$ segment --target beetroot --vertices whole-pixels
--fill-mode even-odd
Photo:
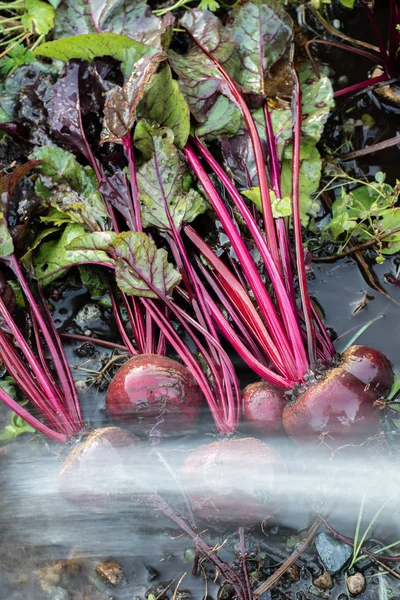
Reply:
[[[185,460],[182,467],[182,477],[185,488],[192,501],[194,510],[199,518],[214,524],[230,524],[236,527],[252,525],[271,515],[278,509],[277,493],[279,473],[286,469],[278,452],[255,438],[241,438],[220,441],[201,446],[192,452]]]
[[[190,427],[198,417],[202,400],[201,392],[194,378],[186,367],[174,360],[160,355],[146,354],[135,356],[126,362],[119,370],[109,385],[106,398],[106,406],[108,414],[114,419],[128,421],[142,434],[152,432],[156,429],[161,432],[177,433]]]
[[[97,429],[88,434],[81,443],[73,447],[66,459],[60,473],[59,484],[60,493],[65,499],[74,504],[88,508],[104,506],[114,502],[119,498],[132,498],[136,488],[132,474],[127,472],[125,465],[131,464],[132,460],[137,460],[138,452],[140,452],[140,440],[135,436],[117,427],[108,427]]]
[[[362,443],[370,436],[377,433],[379,426],[380,412],[376,402],[381,395],[389,391],[393,383],[394,376],[388,359],[378,351],[360,346],[350,347],[342,356],[338,367],[329,369],[320,380],[313,383],[298,395],[296,400],[283,410],[283,425],[289,436],[298,443],[315,442],[322,438],[332,448],[345,444]]]
[[[243,393],[243,406],[244,416],[250,428],[255,432],[266,435],[275,434],[281,432],[283,428],[282,421],[282,414],[286,401],[284,391],[265,381],[261,381],[250,384],[246,387]]]

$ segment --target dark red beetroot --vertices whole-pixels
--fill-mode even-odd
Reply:
[[[260,381],[249,385],[244,389],[243,396],[243,406],[244,416],[251,429],[255,432],[266,435],[270,435],[278,433],[283,430],[282,417],[283,410],[286,403],[284,391],[265,381]]]
[[[328,370],[323,378],[310,385],[294,402],[286,407],[283,412],[283,424],[288,435],[298,443],[317,442],[322,439],[332,448],[347,444],[363,443],[369,437],[377,433],[379,429],[380,412],[376,402],[380,396],[388,392],[393,384],[394,376],[388,359],[378,351],[361,346],[355,346],[348,349],[342,356],[339,366]]]
[[[127,361],[119,370],[111,382],[107,391],[106,402],[107,412],[113,419],[128,421],[137,426],[137,431],[142,434],[151,432],[155,429],[163,433],[178,433],[190,427],[198,417],[202,400],[202,394],[194,378],[185,366],[167,357],[156,355],[145,354],[136,356]]]
[[[128,474],[128,467],[140,454],[141,441],[136,437],[117,427],[108,427],[95,430],[87,435],[84,440],[70,451],[60,473],[59,484],[60,493],[67,501],[89,508],[103,507],[120,499],[132,498],[136,490],[135,482],[130,469]]]
[[[256,438],[242,438],[233,440],[224,440],[202,446],[193,451],[185,460],[182,467],[183,484],[192,501],[194,510],[198,517],[211,523],[231,524],[236,527],[252,525],[263,520],[278,509],[277,491],[279,487],[279,474],[286,469],[279,453]]]

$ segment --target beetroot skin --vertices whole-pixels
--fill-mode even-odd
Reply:
[[[106,397],[106,406],[109,416],[116,420],[128,420],[134,426],[137,433],[150,433],[156,428],[159,432],[177,433],[189,428],[197,419],[201,408],[202,396],[200,389],[188,369],[176,361],[163,356],[146,354],[135,356],[126,362],[119,370],[109,385]]]
[[[132,498],[135,487],[132,476],[128,474],[125,465],[130,465],[134,459],[138,460],[141,450],[141,442],[137,437],[117,427],[107,427],[90,432],[82,441],[70,451],[60,472],[59,489],[62,496],[71,503],[88,508],[104,507],[114,503],[119,499]]]
[[[283,414],[283,425],[289,436],[299,444],[319,442],[322,438],[331,449],[346,444],[363,443],[367,438],[377,433],[379,429],[380,412],[376,400],[390,390],[394,380],[394,375],[388,360],[381,352],[362,346],[354,346],[344,352],[337,367],[329,369],[321,379],[313,383],[300,394],[295,402],[285,407]]]
[[[262,435],[271,435],[279,433],[283,430],[282,417],[283,410],[286,402],[284,391],[271,385],[271,384],[265,381],[260,381],[249,385],[244,389],[243,396],[243,406],[244,416],[251,430]]]
[[[198,517],[210,523],[219,524],[230,524],[236,527],[252,525],[273,514],[279,507],[277,497],[279,486],[279,474],[286,469],[279,453],[256,438],[242,438],[231,440],[224,440],[201,446],[192,452],[185,460],[182,467],[182,479],[186,490],[192,501],[194,511]]]

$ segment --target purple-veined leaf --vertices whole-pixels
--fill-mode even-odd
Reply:
[[[243,0],[236,5],[228,19],[226,27],[228,31],[237,42],[242,67],[238,73],[236,78],[245,91],[264,95],[265,91],[264,81],[269,69],[283,56],[292,36],[292,20],[278,0]]]
[[[171,231],[174,226],[178,231],[183,225],[193,221],[197,216],[206,210],[207,204],[200,194],[194,190],[185,191],[183,178],[187,170],[186,164],[174,144],[174,136],[171,130],[164,128],[158,131],[156,129],[151,137],[152,151],[152,157],[141,166],[137,173],[138,188],[142,211],[142,219],[144,227],[155,227],[163,231]],[[168,217],[169,212],[172,223]]]
[[[240,124],[240,110],[236,105],[226,82],[221,76],[213,62],[199,48],[193,47],[184,57],[170,50],[168,55],[172,68],[179,77],[179,85],[191,112],[199,125],[199,133],[204,137],[218,137],[225,133],[231,135],[236,133]]]
[[[136,110],[145,90],[145,86],[149,81],[161,62],[166,60],[166,55],[162,53],[158,53],[151,56],[142,58],[137,62],[131,75],[123,87],[115,91],[111,92],[106,101],[104,109],[104,117],[105,123],[102,135],[102,142],[121,142],[122,137],[126,135],[131,129],[136,119]]]
[[[168,261],[168,253],[163,249],[158,249],[153,240],[143,232],[126,232],[119,234],[108,232],[104,233],[97,232],[85,235],[74,240],[67,249],[72,251],[91,252],[106,251],[115,261],[115,271],[117,284],[122,291],[128,295],[139,296],[149,298],[168,297],[174,288],[181,280],[180,274]]]

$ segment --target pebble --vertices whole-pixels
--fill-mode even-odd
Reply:
[[[292,564],[287,570],[285,576],[286,580],[290,581],[291,583],[295,583],[299,581],[300,577],[300,572],[298,567],[296,564]]]
[[[159,573],[157,570],[150,566],[147,566],[145,567],[147,572],[148,578],[149,581],[153,581],[159,577]]]
[[[184,591],[177,591],[174,597],[175,599],[176,600],[192,600],[192,596],[191,596],[190,592]]]
[[[349,593],[353,596],[357,596],[361,594],[365,590],[366,584],[366,579],[362,573],[356,573],[348,577],[346,581],[347,586]]]
[[[325,590],[331,590],[333,587],[333,583],[331,575],[325,571],[319,576],[319,577],[314,580],[313,584],[320,589]]]
[[[217,600],[230,600],[235,596],[235,592],[233,587],[232,585],[228,583],[224,583],[219,589],[217,596]]]
[[[70,596],[67,590],[58,586],[57,586],[53,588],[52,589],[47,595],[48,600],[70,600]]]
[[[122,567],[117,563],[113,561],[107,562],[98,564],[95,569],[97,574],[105,581],[114,586],[118,585],[121,579],[122,575]]]
[[[95,321],[101,319],[102,315],[100,308],[95,304],[90,303],[82,307],[78,312],[74,320],[77,325],[82,329],[88,329],[89,325],[90,325]]]
[[[315,544],[319,557],[327,572],[331,575],[333,575],[339,572],[352,555],[352,548],[343,542],[335,539],[331,536],[325,533],[320,533],[315,540]]]

